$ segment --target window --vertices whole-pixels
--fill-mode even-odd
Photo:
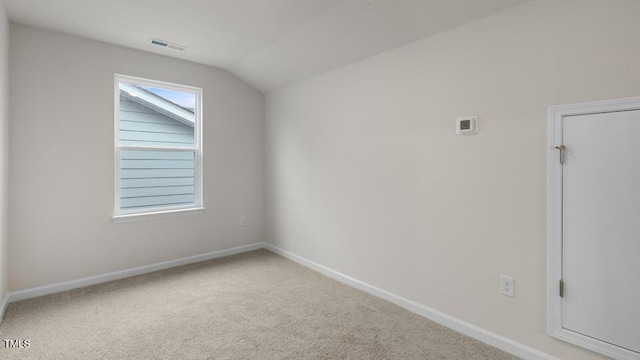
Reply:
[[[198,88],[143,79],[120,75],[115,75],[115,213],[113,217],[115,222],[203,212],[202,201],[201,135],[202,123],[202,90]]]

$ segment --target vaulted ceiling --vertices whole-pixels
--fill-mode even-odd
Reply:
[[[268,92],[349,64],[422,38],[433,35],[521,4],[529,0],[90,0],[2,0],[12,21],[222,68],[230,71],[262,91]],[[150,45],[150,37],[188,46],[185,52]]]

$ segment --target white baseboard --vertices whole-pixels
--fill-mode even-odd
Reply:
[[[4,315],[8,306],[9,301],[9,297],[7,293],[3,298],[1,303],[0,304],[0,324],[1,324],[4,318]]]
[[[10,292],[3,302],[2,315],[7,303],[33,298],[74,289],[116,280],[180,266],[218,258],[232,255],[264,248],[264,244],[261,242],[251,244],[183,258],[134,268],[105,274],[68,281],[12,292]]]
[[[309,268],[350,286],[357,288],[370,294],[388,301],[408,310],[480,341],[498,348],[526,360],[561,360],[553,356],[487,330],[472,324],[448,315],[436,310],[407,299],[353,278],[329,268],[277,247],[271,244],[265,243],[264,248]]]

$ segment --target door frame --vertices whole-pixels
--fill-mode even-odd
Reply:
[[[640,354],[582,334],[566,329],[562,327],[562,299],[559,295],[559,283],[562,278],[562,168],[556,146],[562,145],[563,133],[563,118],[567,116],[634,110],[640,110],[640,97],[627,98],[552,106],[548,107],[547,188],[547,307],[547,334],[552,337],[593,351],[616,359],[627,360],[640,360]]]

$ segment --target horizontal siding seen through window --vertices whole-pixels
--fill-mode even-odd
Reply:
[[[182,146],[194,144],[194,130],[193,125],[184,124],[169,117],[154,111],[130,100],[121,99],[120,104],[119,131],[119,140],[122,145],[139,145]]]
[[[120,201],[122,210],[149,207],[174,206],[184,204],[193,204],[195,197],[195,174],[194,170],[195,160],[195,155],[193,151],[147,150],[122,150],[120,161]]]

